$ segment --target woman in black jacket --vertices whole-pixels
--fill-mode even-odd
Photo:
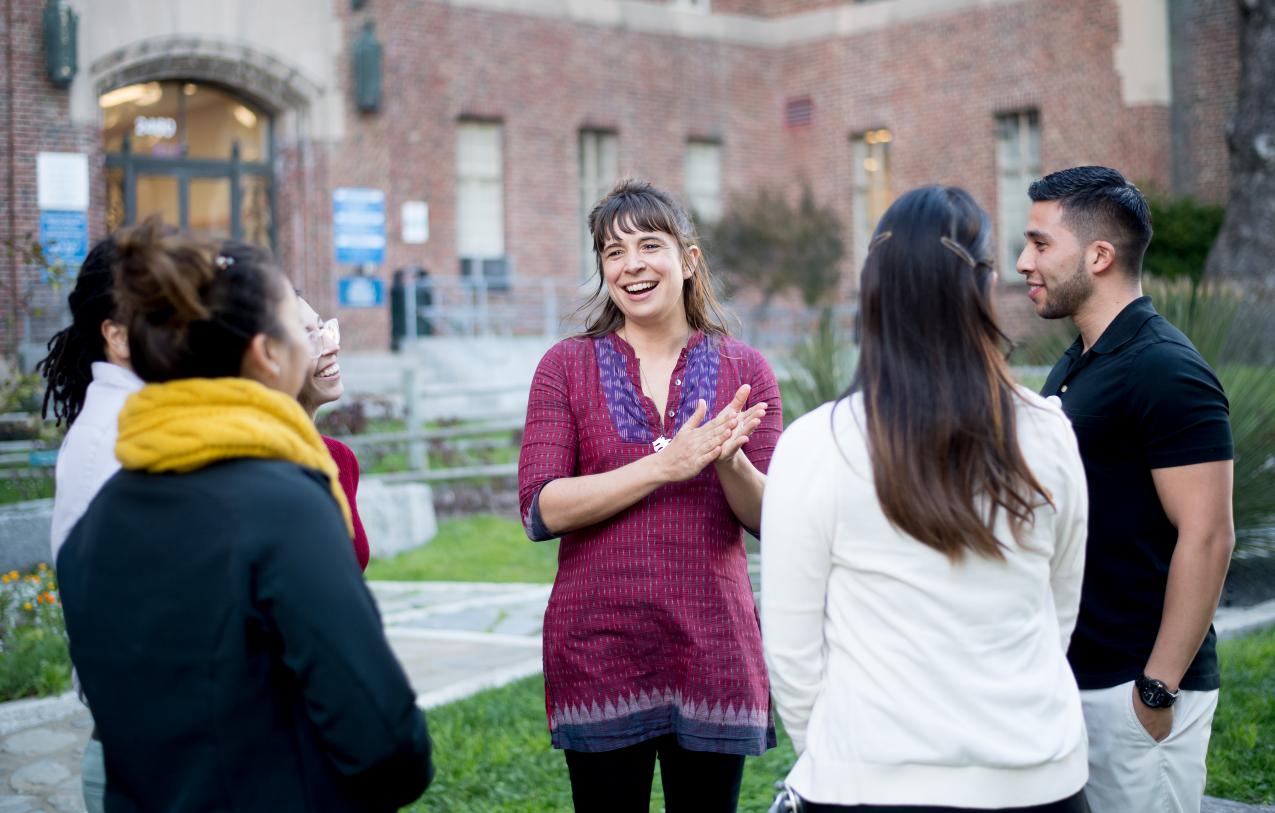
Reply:
[[[336,467],[296,398],[314,353],[300,325],[292,289],[265,251],[239,243],[207,243],[164,233],[158,223],[150,222],[118,236],[116,297],[127,325],[132,364],[147,385],[129,399],[120,415],[117,455],[124,467],[103,488],[69,537],[57,561],[71,650],[106,753],[107,811],[391,811],[418,798],[432,779],[429,737],[409,683],[386,641],[376,608],[352,558],[348,507],[336,477]]]

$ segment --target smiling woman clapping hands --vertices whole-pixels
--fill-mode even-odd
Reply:
[[[765,666],[741,531],[758,528],[765,471],[782,426],[778,386],[762,355],[729,336],[689,216],[668,194],[644,182],[624,181],[596,206],[588,217],[600,278],[586,332],[555,345],[541,361],[532,384],[519,475],[523,522],[532,540],[562,538],[557,579],[544,622],[544,656],[549,724],[554,746],[565,750],[577,811],[646,808],[658,755],[665,795],[671,805],[734,810],[745,755],[762,753],[774,744]]]

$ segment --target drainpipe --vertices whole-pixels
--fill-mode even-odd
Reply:
[[[17,252],[16,186],[16,156],[14,102],[14,19],[13,0],[5,0],[6,34],[6,99],[8,128],[7,149],[8,201],[8,233],[10,244],[10,280],[12,295],[11,309],[12,311],[10,344],[16,349],[20,313],[19,262]]]

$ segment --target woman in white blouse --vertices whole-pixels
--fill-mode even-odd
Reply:
[[[57,458],[51,534],[51,550],[54,563],[65,539],[105,482],[121,467],[115,455],[118,415],[128,397],[144,383],[131,371],[126,329],[116,319],[113,297],[114,267],[117,255],[114,239],[109,237],[98,242],[85,258],[68,301],[73,323],[50,339],[48,356],[36,366],[48,381],[41,414],[46,418],[51,408],[59,424],[65,422],[68,428]],[[101,747],[95,733],[86,746],[82,769],[82,785],[88,813],[100,813],[104,808],[105,775]]]
[[[59,424],[65,422],[68,429],[57,458],[51,546],[54,563],[62,543],[106,480],[120,468],[114,452],[118,414],[128,396],[142,387],[142,381],[131,371],[126,329],[116,320],[112,291],[116,248],[112,237],[99,241],[88,254],[76,278],[75,286],[67,299],[73,322],[49,341],[49,355],[36,366],[48,381],[42,411],[47,418],[50,407]]]
[[[884,213],[871,244],[860,282],[860,366],[847,394],[801,418],[782,436],[771,465],[762,518],[762,627],[774,700],[799,757],[786,782],[807,811],[934,811],[1004,809],[1070,813],[1084,810],[1081,790],[1087,778],[1086,741],[1078,691],[1065,657],[1079,603],[1087,519],[1086,482],[1075,439],[1061,409],[1013,383],[1001,349],[1006,342],[993,313],[992,235],[987,213],[961,188],[929,187],[907,192]]]

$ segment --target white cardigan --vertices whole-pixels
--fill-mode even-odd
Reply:
[[[118,415],[128,397],[145,383],[130,370],[108,362],[94,362],[91,366],[93,379],[88,388],[82,409],[66,435],[60,449],[55,470],[55,492],[51,532],[51,546],[54,565],[59,550],[72,529],[103,485],[120,467],[114,449],[118,433]]]
[[[957,564],[889,524],[876,497],[864,431],[861,396],[820,408],[796,421],[782,436],[770,465],[762,515],[761,611],[764,646],[775,704],[800,756],[787,781],[804,799],[827,804],[937,805],[990,808],[1044,804],[1081,790],[1087,778],[1086,737],[1077,686],[1065,657],[1079,606],[1087,523],[1087,487],[1075,437],[1060,407],[1024,389],[1016,413],[1020,446],[1025,459],[1056,505],[1039,508],[1022,547],[1014,542],[1002,510],[995,535],[1007,545],[1005,562],[970,554]]]

